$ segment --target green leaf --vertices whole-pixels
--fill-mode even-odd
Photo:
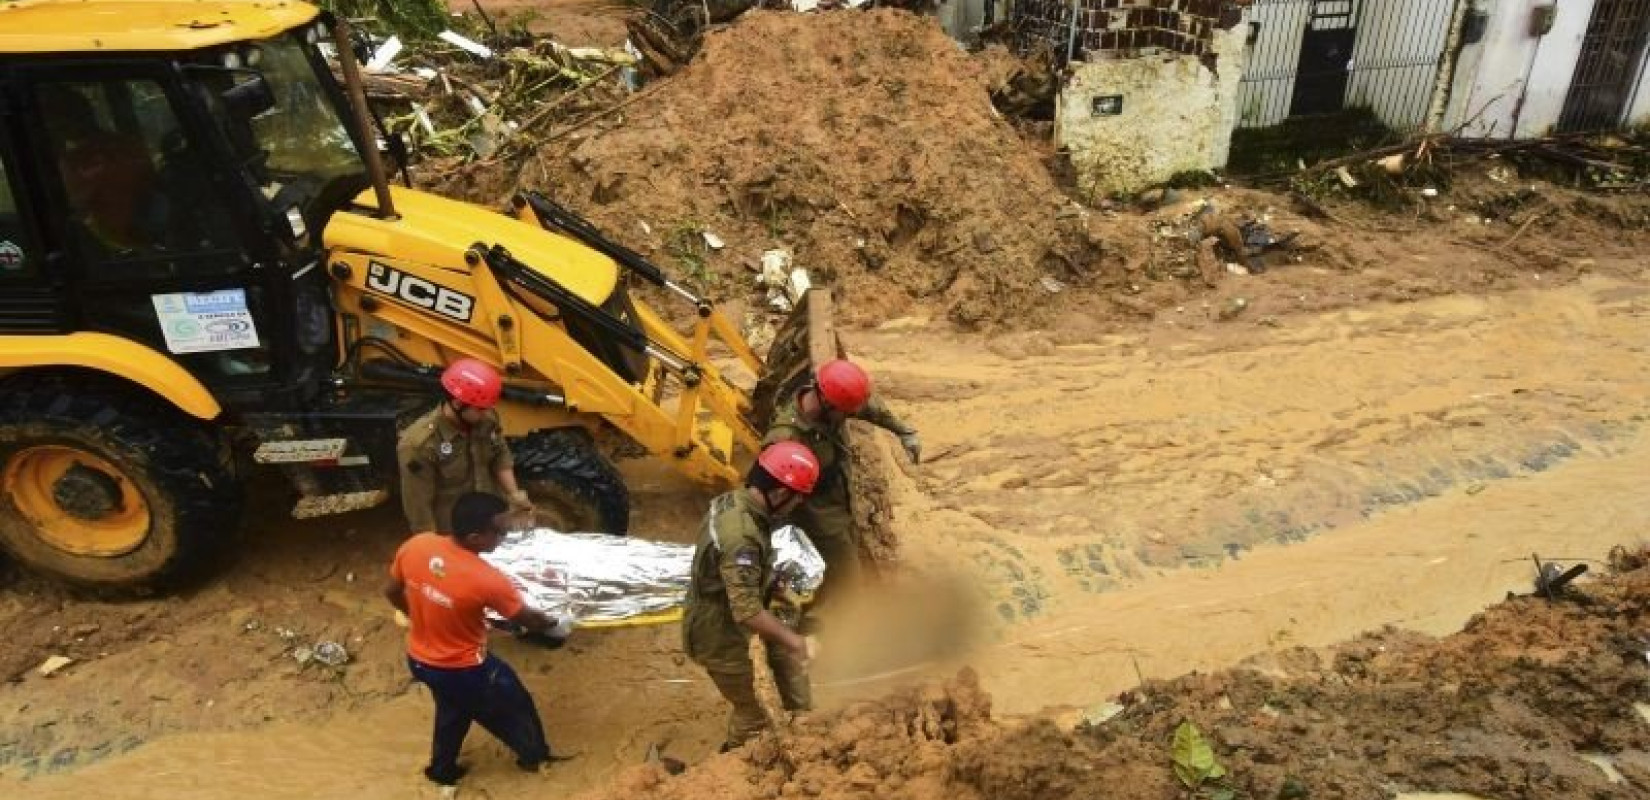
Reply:
[[[1195,724],[1188,720],[1181,723],[1176,730],[1173,742],[1173,759],[1176,776],[1187,788],[1197,788],[1206,780],[1222,777],[1226,774],[1225,769],[1217,763],[1212,749]]]

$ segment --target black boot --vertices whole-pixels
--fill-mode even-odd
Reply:
[[[455,786],[458,782],[467,772],[467,767],[461,766],[456,766],[450,770],[444,771],[438,771],[432,766],[427,766],[423,771],[424,776],[433,783],[443,786]]]

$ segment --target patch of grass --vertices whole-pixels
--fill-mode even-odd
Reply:
[[[379,23],[374,29],[382,28],[388,33],[394,33],[405,39],[419,40],[431,38],[450,25],[448,8],[444,0],[320,0],[319,6],[351,20],[372,19]]]
[[[1307,165],[1399,142],[1404,136],[1386,126],[1369,108],[1353,108],[1334,114],[1292,118],[1278,125],[1265,128],[1240,128],[1233,133],[1227,172],[1235,176],[1272,175],[1296,170],[1302,161]]]
[[[704,239],[704,225],[697,220],[685,219],[671,227],[664,238],[665,251],[676,263],[682,274],[692,280],[701,291],[715,288],[719,281],[717,276],[709,269],[707,261],[710,250]]]

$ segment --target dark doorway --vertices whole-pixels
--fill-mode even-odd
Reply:
[[[1558,126],[1561,132],[1596,130],[1616,127],[1622,122],[1644,61],[1646,34],[1650,27],[1650,0],[1597,0],[1585,36]]]
[[[1303,34],[1290,115],[1295,116],[1333,113],[1343,109],[1356,37],[1355,0],[1313,0],[1309,19]]]

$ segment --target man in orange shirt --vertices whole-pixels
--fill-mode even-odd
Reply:
[[[408,664],[414,678],[429,687],[436,705],[431,761],[423,773],[434,783],[453,786],[466,771],[456,761],[472,721],[477,723],[512,749],[522,770],[537,771],[553,760],[532,698],[511,667],[488,651],[485,612],[488,608],[527,630],[564,638],[571,629],[571,619],[557,619],[527,605],[508,577],[479,557],[500,545],[511,517],[509,504],[495,495],[472,492],[457,499],[452,514],[452,534],[420,533],[407,540],[396,552],[384,596],[409,617]]]

